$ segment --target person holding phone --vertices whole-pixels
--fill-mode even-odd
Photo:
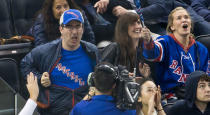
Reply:
[[[184,87],[186,80],[190,73],[196,70],[200,70],[209,73],[209,67],[210,67],[209,63],[210,59],[209,54],[207,49],[204,45],[197,41],[195,41],[194,36],[192,32],[193,22],[187,10],[182,7],[178,7],[171,11],[168,17],[168,22],[167,29],[168,35],[160,36],[154,41],[149,37],[142,37],[149,39],[144,39],[143,45],[143,54],[146,59],[152,62],[155,62],[156,68],[156,77],[155,81],[161,88],[167,100],[168,99],[173,98],[184,99],[184,92],[185,91],[181,92]],[[143,29],[144,36],[151,36],[148,29]]]
[[[150,76],[150,68],[148,64],[143,62],[145,62],[145,61],[142,55],[142,49],[139,43],[141,43],[142,39],[142,26],[140,18],[138,14],[133,12],[128,12],[121,16],[120,17],[117,22],[115,29],[115,38],[114,36],[115,41],[108,46],[104,48],[102,52],[102,56],[101,61],[103,61],[111,63],[116,66],[119,65],[121,65],[126,66],[129,71],[131,72],[135,71],[134,70],[135,67],[137,71],[135,76],[139,76],[146,77]]]

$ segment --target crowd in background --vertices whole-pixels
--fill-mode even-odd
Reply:
[[[37,14],[34,22],[30,29],[24,34],[34,37],[34,47],[22,60],[20,64],[21,74],[26,82],[30,96],[23,110],[19,113],[20,115],[33,114],[33,110],[38,106],[38,112],[42,115],[51,115],[56,114],[69,115],[109,114],[122,115],[164,115],[183,114],[188,113],[192,115],[210,115],[210,55],[208,49],[201,43],[195,40],[197,36],[210,34],[210,4],[209,0],[140,0],[141,4],[141,9],[136,8],[136,3],[132,0],[45,0],[42,8]],[[113,94],[116,84],[115,80],[116,74],[113,66],[124,65],[129,72],[129,77],[135,76],[134,82],[139,83],[139,94],[135,110],[120,111],[116,106]],[[93,72],[94,89],[89,88],[88,83],[89,73]],[[104,45],[99,46],[100,42]]]

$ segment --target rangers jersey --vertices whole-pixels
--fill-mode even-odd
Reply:
[[[196,70],[201,70],[208,73],[209,75],[209,69],[210,61],[208,51],[206,47],[199,42],[196,41],[192,38],[190,38],[190,42],[189,45],[185,50],[183,45],[178,41],[177,40],[174,35],[170,34],[171,35],[166,35],[158,37],[155,41],[153,41],[149,44],[143,44],[143,55],[147,60],[157,62],[155,68],[156,71],[155,76],[156,74],[155,80],[158,85],[160,85],[162,91],[168,93],[174,90],[169,90],[177,86],[182,85],[185,83],[186,79],[189,75],[192,72]]]

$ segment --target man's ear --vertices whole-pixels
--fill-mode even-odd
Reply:
[[[61,26],[59,26],[60,33],[62,34],[63,27]]]
[[[138,98],[138,102],[141,102],[142,100],[140,96]]]

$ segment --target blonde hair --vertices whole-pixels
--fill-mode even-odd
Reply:
[[[175,9],[171,11],[168,17],[168,22],[166,30],[167,34],[169,34],[173,33],[173,30],[171,30],[171,26],[173,25],[173,18],[174,20],[173,14],[177,11],[181,10],[185,10],[189,16],[189,17],[191,20],[191,33],[193,29],[193,23],[191,17],[186,9],[182,7],[176,7]]]

